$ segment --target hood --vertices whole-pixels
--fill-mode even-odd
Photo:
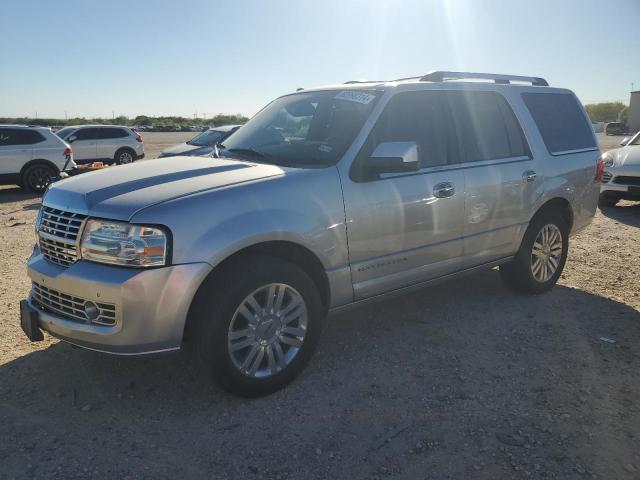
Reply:
[[[101,170],[82,174],[52,184],[45,196],[42,203],[55,208],[116,220],[130,220],[136,212],[144,208],[191,194],[273,177],[284,175],[286,169],[276,166],[252,163],[229,159],[216,159],[208,157],[171,157],[169,158],[138,162],[132,164],[105,168]]]
[[[640,167],[640,145],[633,145],[631,146],[627,146],[620,148],[607,152],[614,158],[615,162],[614,167]]]
[[[169,148],[162,151],[160,155],[163,157],[167,156],[188,155],[193,155],[206,154],[212,152],[212,147],[206,146],[200,146],[190,145],[186,143],[182,143]]]

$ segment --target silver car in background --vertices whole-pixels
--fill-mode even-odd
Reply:
[[[174,146],[164,150],[159,154],[158,158],[174,156],[200,156],[212,154],[216,145],[223,142],[228,137],[238,129],[241,125],[227,125],[225,126],[213,127],[197,135],[188,141]]]
[[[109,164],[128,164],[144,157],[144,145],[141,135],[129,127],[114,125],[84,125],[63,127],[55,134],[73,146],[75,163],[84,164],[99,161]]]
[[[615,206],[620,199],[640,201],[640,131],[630,138],[626,138],[621,142],[622,148],[607,151],[603,156],[605,171],[603,175],[599,205],[603,207],[610,206]]]
[[[549,87],[542,78],[454,72],[434,72],[420,77],[381,82],[355,82],[293,93],[276,99],[224,142],[218,157],[169,158],[90,173],[56,183],[48,190],[37,219],[38,242],[27,265],[33,285],[29,298],[21,303],[21,326],[31,340],[42,339],[42,330],[73,344],[103,352],[129,355],[176,350],[185,342],[192,346],[200,363],[228,390],[244,396],[264,395],[283,387],[304,368],[316,347],[325,314],[497,265],[508,286],[535,295],[553,288],[566,262],[570,235],[586,227],[595,214],[604,165],[586,113],[571,90]]]

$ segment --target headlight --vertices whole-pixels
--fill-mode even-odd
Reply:
[[[168,249],[168,241],[166,232],[160,228],[151,226],[137,225],[121,222],[91,219],[86,222],[81,241],[81,255],[83,259],[103,263],[124,266],[147,267],[163,266],[167,263]]]
[[[608,155],[604,155],[603,158],[605,167],[613,167],[614,165],[614,160],[612,156]]]

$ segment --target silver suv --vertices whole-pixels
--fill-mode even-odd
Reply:
[[[179,349],[185,340],[204,367],[230,391],[247,396],[263,395],[283,387],[301,371],[315,350],[326,313],[498,265],[506,283],[519,291],[538,294],[553,288],[565,265],[570,235],[587,226],[595,213],[604,166],[586,113],[572,91],[549,87],[541,78],[434,71],[422,77],[380,82],[355,82],[293,93],[276,99],[221,145],[218,157],[173,157],[67,179],[53,185],[46,195],[35,225],[39,239],[27,266],[34,288],[21,306],[22,328],[32,340],[42,339],[42,330],[81,347],[117,354],[141,354]]]
[[[82,126],[71,126],[63,128],[55,133],[73,146],[75,161],[79,164],[101,161],[110,164],[128,164],[144,157],[144,147],[142,137],[136,132],[128,127],[113,125],[86,125]]]

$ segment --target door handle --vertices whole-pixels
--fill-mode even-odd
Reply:
[[[532,182],[536,180],[537,174],[534,170],[529,170],[524,172],[522,176],[523,180],[523,182]]]
[[[447,198],[451,197],[455,195],[455,185],[450,182],[443,182],[434,186],[433,193],[435,197],[440,198]]]

